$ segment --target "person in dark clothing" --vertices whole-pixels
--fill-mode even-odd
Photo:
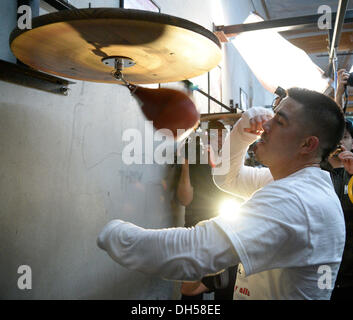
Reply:
[[[346,120],[346,129],[341,144],[341,148],[344,152],[333,154],[323,168],[330,172],[331,178],[336,192],[340,200],[343,210],[346,228],[346,239],[344,251],[339,271],[337,277],[334,289],[332,293],[331,300],[353,300],[353,204],[348,195],[348,184],[353,174],[353,153],[351,152],[353,148],[353,126],[350,120]]]
[[[189,164],[188,159],[185,159],[185,164],[182,165],[177,191],[177,197],[180,203],[185,206],[185,227],[193,227],[199,222],[213,218],[218,211],[220,204],[228,198],[227,194],[219,189],[214,183],[212,173],[211,163],[201,164],[200,162],[201,155],[197,153],[199,152],[200,138],[196,144],[197,147],[196,164]],[[203,293],[214,292],[214,300],[232,300],[236,274],[236,265],[215,276],[210,276],[204,277],[200,282],[184,282],[181,288],[182,300],[203,300]],[[219,121],[209,121],[208,129],[217,129],[218,133],[218,150],[220,150],[222,145],[222,132],[225,128],[223,124]],[[209,152],[204,148],[204,154]]]

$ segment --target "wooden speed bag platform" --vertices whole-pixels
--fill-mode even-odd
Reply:
[[[80,80],[107,83],[120,83],[111,75],[115,68],[112,64],[112,57],[122,57],[124,79],[130,83],[137,84],[147,84],[173,82],[189,79],[205,73],[217,66],[221,59],[221,46],[217,37],[210,31],[192,22],[169,15],[139,10],[108,8],[92,8],[88,9],[66,10],[35,17],[32,22],[32,29],[28,30],[15,29],[10,36],[10,47],[15,56],[25,64],[37,70],[63,77]]]

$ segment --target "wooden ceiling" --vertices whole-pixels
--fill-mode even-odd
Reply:
[[[339,0],[327,0],[323,1],[319,0],[251,0],[254,5],[255,10],[265,14],[267,20],[281,19],[305,16],[318,14],[318,10],[321,5],[327,5],[331,10],[331,12],[336,12],[338,9]],[[325,30],[321,30],[316,26],[309,26],[298,29],[281,32],[284,37],[292,43],[307,52],[315,62],[315,55],[328,53],[329,49],[328,36],[328,32]],[[338,52],[345,52],[353,50],[353,23],[345,23],[343,28]],[[338,59],[340,67],[349,68],[353,62],[344,57]],[[353,10],[353,1],[349,1],[347,10]],[[318,66],[323,67],[320,62],[318,61]],[[332,26],[334,26],[335,21],[332,21]]]
[[[319,0],[252,0],[255,11],[261,12],[264,17],[268,20],[290,18],[318,14],[318,8],[323,4],[329,6],[332,12],[336,12],[338,8],[339,0],[327,0],[323,1]],[[325,30],[321,30],[316,26],[307,26],[299,29],[280,32],[280,34],[293,44],[305,51],[318,66],[323,69],[327,67],[329,58],[328,55],[329,49],[328,32]],[[337,53],[338,57],[338,68],[345,68],[348,72],[353,64],[353,22],[344,24]],[[348,87],[349,101],[347,112],[353,112],[353,87]],[[347,10],[353,10],[353,0],[349,0]],[[331,21],[333,26],[335,21]]]
[[[295,38],[296,37],[287,39],[294,45],[300,48],[309,54],[318,53],[327,53],[329,49],[328,34],[319,34],[317,35],[313,35]],[[339,46],[337,51],[348,51],[353,49],[353,34],[352,30],[347,32],[342,32]]]

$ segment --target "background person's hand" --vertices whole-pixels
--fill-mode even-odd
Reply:
[[[181,288],[181,293],[186,296],[194,296],[198,295],[202,293],[208,292],[210,290],[200,281],[196,281],[198,282],[183,282]]]
[[[353,174],[353,153],[349,151],[348,152],[344,146],[341,146],[343,150],[338,156],[344,166],[345,170],[350,174]]]
[[[348,77],[349,79],[349,74],[345,69],[341,69],[338,71],[337,78],[337,95],[342,95],[344,92],[346,84],[347,86]]]

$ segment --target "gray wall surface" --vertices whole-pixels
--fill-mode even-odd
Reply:
[[[125,87],[116,85],[74,81],[69,96],[61,96],[0,81],[0,299],[179,299],[179,283],[164,280],[128,270],[115,263],[96,244],[96,238],[103,226],[112,219],[117,218],[132,222],[144,228],[164,228],[182,224],[182,208],[173,202],[173,171],[169,166],[153,165],[127,165],[123,163],[121,154],[125,144],[122,140],[123,131],[134,127],[144,133],[145,119],[136,102]],[[224,10],[224,24],[243,22],[251,9],[249,0],[215,0],[159,0],[162,12],[191,20],[211,30],[212,22],[216,21],[214,6]],[[273,96],[262,88],[232,45],[227,43],[223,48],[224,58],[222,63],[223,101],[228,105],[229,99],[239,102],[239,86],[247,91],[254,104],[270,104]],[[0,59],[14,61],[8,47],[8,35],[17,20],[13,0],[1,0],[0,5]],[[32,268],[32,290],[20,290],[16,284],[19,278],[18,267],[26,264]],[[93,7],[102,6],[102,1],[78,1],[69,1],[74,5],[85,7],[91,2]],[[191,80],[203,87],[207,81],[207,74]],[[44,14],[49,10],[42,4],[40,14]],[[205,112],[206,105],[200,105],[200,109]]]
[[[5,0],[7,1],[0,1],[0,31],[0,59],[12,62],[16,62],[16,59],[12,53],[9,47],[8,43],[9,35],[16,26],[17,12],[17,1],[11,1]]]

